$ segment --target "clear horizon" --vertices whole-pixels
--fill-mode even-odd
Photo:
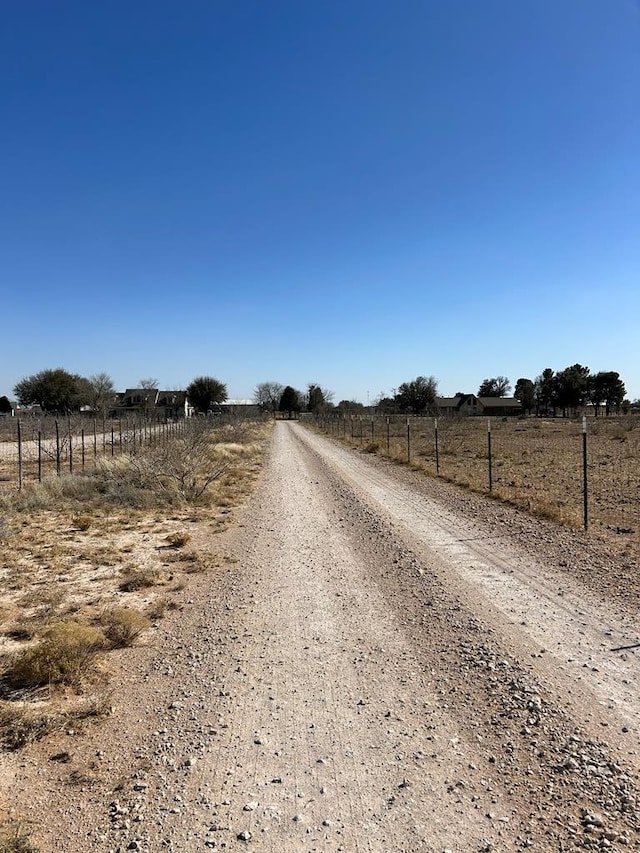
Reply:
[[[575,363],[620,373],[630,399],[639,399],[640,222],[640,5],[634,0],[492,0],[373,2],[208,2],[98,5],[36,2],[6,8],[0,40],[3,188],[0,204],[0,251],[5,313],[0,393],[12,399],[16,382],[43,369],[61,367],[84,376],[107,371],[120,391],[151,375],[165,388],[184,388],[196,375],[213,375],[226,384],[231,399],[251,398],[257,383],[273,380],[302,389],[312,382],[334,391],[334,399],[370,400],[420,375],[435,375],[440,396],[476,392],[483,379],[499,375],[534,379],[546,366],[558,371]]]

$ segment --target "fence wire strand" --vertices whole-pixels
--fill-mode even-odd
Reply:
[[[584,481],[583,424],[579,419],[506,418],[490,419],[475,417],[359,416],[343,416],[327,413],[316,417],[317,425],[329,434],[365,451],[377,453],[426,471],[447,481],[481,492],[487,492],[535,515],[578,528],[588,523],[589,529],[617,540],[616,550],[636,558],[640,552],[640,418],[634,416],[587,419],[586,490]]]

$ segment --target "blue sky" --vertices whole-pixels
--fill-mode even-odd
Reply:
[[[5,5],[0,33],[0,165],[0,269],[3,311],[0,394],[9,393],[21,377],[55,366],[86,375],[106,370],[120,389],[153,375],[166,387],[183,387],[196,375],[211,374],[225,382],[231,397],[250,397],[257,382],[274,380],[300,387],[316,381],[342,399],[371,399],[418,375],[436,375],[442,395],[475,390],[486,376],[530,377],[579,362],[597,370],[619,370],[631,398],[640,397],[640,169],[640,4],[634,0],[273,0],[165,0],[99,3],[27,0]]]

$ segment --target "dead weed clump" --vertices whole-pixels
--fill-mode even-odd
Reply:
[[[120,591],[125,592],[134,592],[143,589],[163,584],[165,580],[163,573],[158,569],[154,568],[149,568],[139,569],[129,567],[125,572],[119,586]]]
[[[4,516],[0,516],[0,543],[4,544],[9,540],[12,534],[11,528]]]
[[[105,696],[93,697],[72,710],[56,711],[53,707],[43,708],[38,706],[42,703],[31,704],[0,701],[0,745],[7,750],[17,750],[31,743],[41,740],[51,734],[67,729],[71,726],[75,729],[79,724],[91,719],[103,718],[111,714],[113,710],[110,697]]]
[[[191,539],[191,535],[186,532],[176,532],[167,536],[166,539],[167,543],[172,547],[177,549],[185,546]]]
[[[15,688],[35,688],[49,684],[64,684],[78,687],[94,674],[97,654],[104,646],[104,636],[101,631],[83,623],[71,621],[52,624],[44,633],[39,641],[19,654],[10,665],[6,674],[9,684]]]
[[[130,608],[114,607],[104,611],[100,620],[104,634],[112,648],[124,648],[132,645],[142,633],[149,629],[151,623],[147,617],[139,611]]]
[[[0,827],[0,853],[38,853],[38,848],[34,846],[30,840],[29,836],[20,825],[9,825]]]
[[[86,506],[102,498],[103,488],[101,483],[93,476],[89,474],[62,474],[58,476],[51,474],[43,477],[42,482],[27,482],[19,492],[3,496],[2,503],[8,508],[22,513],[46,510],[56,508],[65,503],[74,503]]]
[[[146,615],[151,621],[157,621],[165,616],[167,610],[177,609],[178,605],[173,601],[167,597],[162,596],[156,599],[147,606]]]

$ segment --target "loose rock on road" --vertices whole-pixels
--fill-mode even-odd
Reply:
[[[20,805],[30,804],[43,851],[190,851],[243,849],[276,853],[417,851],[626,850],[638,847],[638,680],[635,654],[610,651],[637,642],[637,597],[624,608],[583,581],[580,572],[556,568],[572,541],[577,561],[590,558],[586,544],[520,514],[428,481],[344,448],[293,423],[278,422],[261,483],[227,542],[234,559],[221,574],[195,579],[183,612],[164,621],[152,646],[139,650],[119,693],[115,717],[74,744],[74,760],[92,769],[83,777],[51,764],[43,774],[43,745],[27,749],[11,769]],[[607,557],[593,551],[594,565],[604,572]]]

